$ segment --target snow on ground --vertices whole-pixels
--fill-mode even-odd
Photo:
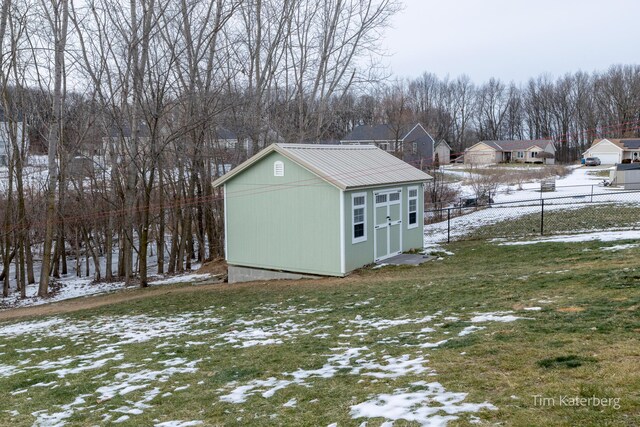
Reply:
[[[329,379],[338,374],[359,376],[377,381],[381,379],[394,379],[410,375],[438,375],[428,364],[427,355],[404,354],[399,356],[381,355],[364,346],[360,347],[351,346],[330,349],[333,353],[326,355],[327,361],[322,367],[315,369],[301,369],[262,379],[257,379],[241,383],[234,380],[221,389],[220,401],[235,404],[245,403],[251,396],[260,396],[268,400],[279,391],[294,385],[308,387],[313,387],[312,379]],[[488,402],[478,403],[464,402],[468,393],[448,392],[440,383],[419,381],[411,384],[411,389],[395,389],[391,394],[381,394],[352,406],[350,414],[354,419],[369,418],[383,418],[389,421],[382,425],[390,426],[396,420],[415,421],[422,425],[446,426],[447,422],[459,418],[456,414],[477,412],[482,409],[498,409]],[[394,319],[364,318],[359,314],[353,319],[344,319],[339,323],[346,326],[355,325],[356,331],[347,328],[339,337],[362,339],[381,330],[402,325],[427,323],[432,326],[422,328],[417,336],[412,332],[400,332],[402,336],[415,335],[416,344],[405,344],[404,347],[428,348],[434,351],[448,340],[442,340],[434,344],[427,342],[430,333],[443,324],[434,322],[442,320],[459,321],[457,316],[444,316],[441,312],[416,318],[403,317]],[[475,313],[468,322],[511,322],[525,318],[512,315],[510,310],[503,312]],[[467,326],[457,335],[465,336],[484,329],[478,326]],[[293,406],[297,404],[297,399],[292,398],[284,406]],[[388,344],[394,342],[384,338],[380,343]]]
[[[499,222],[518,218],[526,215],[540,212],[540,200],[545,199],[545,211],[575,209],[602,204],[618,203],[628,205],[640,205],[640,192],[625,192],[617,188],[597,186],[603,180],[590,174],[594,170],[583,167],[574,167],[571,173],[556,180],[556,191],[540,193],[540,182],[523,184],[523,190],[514,190],[504,193],[507,187],[501,186],[491,207],[451,218],[449,227],[447,220],[425,225],[424,245],[431,250],[438,250],[438,244],[448,241],[448,232],[451,240],[459,239],[482,227],[492,225]],[[463,197],[473,197],[472,186],[455,183]],[[452,169],[445,169],[446,173],[450,173]]]
[[[505,312],[482,313],[475,313],[476,315],[469,320],[473,323],[490,322],[503,322],[501,323],[512,322],[524,318],[512,315],[510,311],[503,311]]]
[[[620,190],[615,187],[599,187],[604,178],[592,175],[595,171],[609,170],[611,168],[590,168],[578,166],[570,166],[571,172],[563,177],[556,178],[556,192],[540,193],[540,183],[537,179],[522,184],[522,190],[515,185],[500,185],[494,198],[495,203],[515,202],[555,198],[560,197],[571,197],[576,195],[591,194],[593,188],[594,193],[606,191],[612,194]],[[452,175],[463,180],[468,180],[475,175],[458,166],[449,166],[442,169],[445,174]],[[463,182],[452,183],[460,191],[461,197],[474,197],[473,187]],[[512,171],[544,169],[544,166],[532,167],[506,167],[497,169],[506,174]],[[494,169],[496,167],[485,167]]]
[[[590,232],[587,234],[581,234],[561,235],[536,238],[536,239],[516,241],[501,241],[499,245],[507,246],[522,245],[528,245],[540,243],[559,242],[568,243],[594,241],[598,241],[607,242],[623,240],[640,239],[640,230],[621,230],[619,231],[608,231]],[[638,244],[623,245],[613,246],[609,248],[603,248],[603,250],[616,250],[627,249],[638,246]]]
[[[126,286],[124,282],[101,282],[95,283],[91,277],[77,277],[70,275],[62,277],[57,283],[58,287],[48,298],[42,298],[37,296],[38,288],[38,283],[28,285],[26,289],[26,299],[21,299],[18,291],[11,293],[9,297],[0,299],[0,310],[12,308],[39,305],[76,298],[121,291],[127,289],[136,288],[136,286]],[[192,283],[212,278],[211,274],[204,274],[193,273],[173,276],[157,280],[151,279],[148,286],[166,285],[180,283]]]
[[[438,382],[427,383],[425,380],[411,383],[411,389],[397,389],[391,394],[381,394],[367,401],[351,406],[351,415],[353,419],[368,418],[382,418],[393,421],[402,420],[418,423],[423,426],[446,426],[448,422],[459,418],[454,414],[478,412],[482,409],[497,410],[495,406],[487,402],[478,404],[464,402],[468,393],[461,393],[449,392]],[[439,415],[443,411],[448,415]],[[391,426],[390,422],[382,425]]]
[[[620,244],[622,245],[617,245],[606,247],[601,247],[600,249],[604,251],[618,251],[630,249],[635,248],[640,246],[640,244]]]
[[[334,308],[329,305],[314,307],[282,303],[261,305],[241,317],[225,318],[226,308],[213,306],[199,311],[169,316],[159,314],[98,316],[88,319],[70,319],[61,317],[24,321],[0,326],[0,338],[11,343],[11,350],[20,351],[21,358],[10,361],[0,352],[0,378],[9,378],[22,373],[51,375],[53,380],[13,391],[18,397],[32,387],[56,389],[78,374],[92,374],[91,385],[66,403],[32,411],[36,425],[64,425],[78,413],[97,413],[105,423],[131,422],[154,405],[158,396],[168,398],[194,385],[180,380],[181,376],[197,373],[209,356],[189,357],[172,350],[192,345],[206,345],[213,349],[235,347],[243,348],[256,345],[279,345],[306,336],[316,336],[319,332],[339,338],[339,347],[328,348],[324,363],[318,367],[301,367],[263,378],[229,382],[217,391],[219,401],[236,405],[244,404],[250,398],[272,399],[279,391],[295,386],[310,387],[339,375],[351,375],[370,382],[389,381],[408,376],[436,376],[423,349],[435,351],[448,340],[433,339],[439,334],[449,334],[454,322],[460,322],[461,337],[483,330],[486,326],[464,326],[470,323],[509,322],[523,319],[510,311],[446,315],[440,312],[393,318],[355,316],[343,318],[332,325],[322,321],[323,313]],[[409,389],[390,388],[388,393],[369,397],[351,407],[351,415],[354,419],[383,417],[391,422],[398,420],[417,421],[425,425],[444,425],[462,413],[472,413],[482,409],[494,409],[492,404],[466,402],[466,393],[448,391],[439,383],[414,382]],[[156,350],[144,358],[128,356],[129,348],[153,340]],[[391,354],[361,343],[374,341],[387,347],[397,337],[403,337],[403,344],[392,347],[401,351]],[[199,425],[200,420],[156,422],[160,426],[182,426]],[[389,328],[417,325],[416,331],[389,333]],[[283,406],[292,409],[299,405],[300,397],[293,394]],[[61,344],[47,347],[42,343],[54,338]],[[109,406],[108,402],[117,396],[125,403]],[[40,354],[40,362],[30,360]],[[370,299],[357,304],[370,305]],[[64,352],[68,346],[74,352]],[[288,393],[296,393],[293,387]]]

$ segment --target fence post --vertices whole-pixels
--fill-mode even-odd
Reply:
[[[451,210],[451,208],[448,208],[447,211],[447,243],[450,243],[450,222],[451,214],[450,216]]]
[[[541,199],[541,215],[540,232],[541,236],[544,235],[544,199]]]
[[[594,189],[594,185],[591,185],[591,203],[593,203],[593,197]]]

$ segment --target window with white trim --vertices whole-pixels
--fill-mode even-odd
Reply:
[[[407,228],[409,229],[418,227],[418,203],[419,199],[418,192],[418,187],[409,187],[408,192],[408,224]]]
[[[518,151],[516,156],[518,156],[516,157],[520,159],[524,158],[524,152],[522,151]]]
[[[275,161],[273,165],[274,171],[274,176],[279,177],[283,177],[284,175],[284,163],[281,161]]]
[[[538,152],[534,151],[532,151],[530,155],[532,159],[533,158],[537,158],[538,156]]]
[[[366,223],[366,193],[357,193],[352,195],[352,243],[359,243],[367,240]]]

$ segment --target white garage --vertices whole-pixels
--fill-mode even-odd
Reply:
[[[588,157],[597,157],[601,160],[601,164],[611,164],[611,165],[620,163],[620,154],[618,153],[595,153]]]
[[[598,157],[602,164],[616,164],[621,163],[622,157],[623,149],[618,146],[612,142],[606,139],[602,139],[602,140],[593,145],[585,152],[584,157]]]
[[[493,164],[497,163],[501,160],[501,156],[498,156],[498,152],[495,147],[493,147],[484,142],[480,142],[465,150],[464,159],[464,164]]]

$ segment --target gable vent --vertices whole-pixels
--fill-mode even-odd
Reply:
[[[274,176],[279,177],[283,177],[284,175],[284,163],[281,161],[278,161],[274,162]]]

